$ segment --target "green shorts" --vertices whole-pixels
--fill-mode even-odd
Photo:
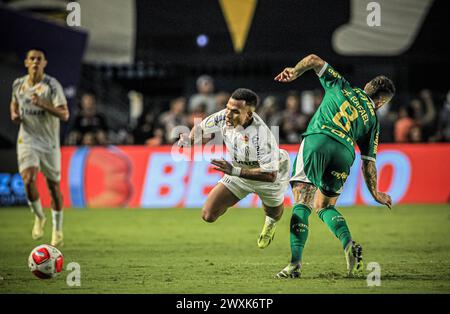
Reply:
[[[324,134],[312,134],[305,137],[301,144],[296,158],[294,163],[292,176],[290,180],[291,185],[295,182],[304,182],[311,183],[320,189],[323,194],[329,197],[333,197],[337,196],[342,192],[343,186],[348,176],[355,157],[354,153],[350,152],[345,146],[332,138]]]

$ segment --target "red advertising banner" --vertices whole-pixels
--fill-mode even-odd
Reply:
[[[62,170],[61,189],[63,194],[65,207],[138,207],[155,208],[178,207],[201,207],[210,191],[223,175],[213,169],[208,160],[222,155],[223,152],[207,152],[201,147],[194,148],[190,155],[195,160],[186,160],[187,155],[180,154],[177,149],[170,146],[151,148],[143,146],[110,147],[62,147]],[[392,196],[394,203],[446,203],[450,201],[450,144],[421,144],[407,145],[385,144],[379,146],[377,161],[380,190],[388,193]],[[364,183],[361,171],[361,162],[358,153],[338,203],[342,206],[361,204],[375,205]],[[44,206],[50,206],[50,200],[43,176],[38,176],[38,187]],[[237,205],[241,207],[250,207],[261,206],[258,196],[250,195]],[[292,166],[299,145],[281,146],[289,152]],[[288,188],[285,198],[286,205],[292,204],[292,193]]]

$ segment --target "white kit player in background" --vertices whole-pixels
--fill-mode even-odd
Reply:
[[[276,139],[265,123],[255,112],[258,102],[258,97],[252,90],[241,88],[233,92],[225,109],[208,117],[192,129],[190,134],[180,134],[179,146],[188,146],[194,144],[202,143],[206,136],[219,135],[223,137],[227,150],[232,158],[232,163],[223,160],[213,159],[211,162],[217,170],[221,171],[225,174],[215,187],[211,190],[203,207],[202,218],[208,222],[213,222],[226,212],[226,210],[251,193],[257,194],[261,199],[266,216],[265,224],[257,242],[259,248],[265,248],[270,244],[273,238],[277,221],[281,218],[284,208],[284,196],[289,180],[289,168],[290,164],[288,152],[279,148]]]
[[[52,201],[52,213],[53,229],[51,245],[56,246],[62,246],[63,242],[62,221],[63,221],[62,200],[59,183],[60,182],[61,158],[59,138],[60,120],[66,121],[70,118],[67,103],[61,84],[55,79],[43,73],[47,63],[45,52],[39,48],[28,50],[25,61],[25,65],[29,74],[14,80],[12,91],[12,98],[10,106],[12,121],[20,125],[17,143],[17,151],[19,171],[22,177],[29,205],[35,216],[35,222],[32,231],[32,239],[39,239],[43,237],[46,218],[43,211],[36,185],[36,177],[39,169],[46,178]]]

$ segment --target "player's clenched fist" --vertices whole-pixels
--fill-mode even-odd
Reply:
[[[41,107],[41,104],[39,96],[35,93],[31,96],[31,103],[36,106]]]
[[[377,202],[383,205],[386,205],[390,210],[392,205],[392,200],[390,195],[387,194],[382,192],[378,192],[375,199]]]
[[[180,137],[177,143],[179,147],[186,147],[190,146],[191,142],[190,137],[189,139],[189,134],[183,133],[179,135],[181,136]]]
[[[21,123],[22,120],[19,113],[15,111],[12,111],[11,114],[11,120],[15,123]]]

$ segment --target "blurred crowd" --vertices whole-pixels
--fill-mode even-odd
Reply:
[[[65,139],[65,145],[128,145],[132,144],[154,146],[174,143],[177,139],[173,134],[175,126],[184,126],[190,129],[197,123],[209,115],[225,108],[230,95],[228,91],[215,92],[213,77],[202,75],[196,81],[197,92],[189,97],[178,97],[171,100],[167,110],[159,107],[153,107],[143,111],[133,127],[127,126],[117,129],[111,129],[108,125],[106,115],[98,110],[96,96],[87,92],[81,96],[79,107],[70,122]],[[424,89],[404,103],[396,100],[380,109],[378,115],[381,125],[380,142],[407,143],[438,142],[450,142],[450,90],[444,99],[435,95],[429,89]],[[278,133],[281,144],[298,144],[301,139],[301,134],[305,131],[310,120],[323,98],[323,91],[318,89],[310,91],[292,91],[284,95],[261,95],[260,103],[256,111],[269,127],[274,126],[279,127],[272,130]]]

